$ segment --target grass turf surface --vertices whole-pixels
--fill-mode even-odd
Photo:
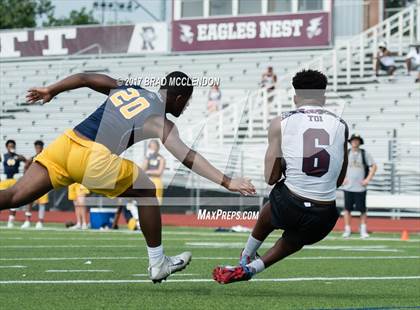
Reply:
[[[86,231],[0,229],[0,309],[254,309],[278,309],[399,308],[420,306],[420,235],[411,236],[410,242],[399,241],[399,235],[375,234],[368,240],[353,239],[343,240],[336,234],[330,235],[327,239],[288,258],[255,277],[256,281],[221,285],[211,280],[211,270],[218,264],[236,264],[238,255],[247,238],[247,233],[215,233],[211,229],[177,228],[165,228],[163,237],[166,255],[174,255],[186,250],[193,251],[193,261],[187,269],[161,284],[153,284],[147,280],[147,257],[144,240],[139,233]],[[279,237],[280,231],[267,240],[262,252]]]

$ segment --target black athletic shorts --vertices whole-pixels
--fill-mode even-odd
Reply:
[[[276,228],[284,230],[282,237],[286,240],[295,244],[306,245],[315,243],[325,238],[331,231],[334,227],[339,216],[339,213],[334,202],[330,204],[316,204],[299,198],[289,191],[282,180],[272,190],[269,197],[271,205],[271,222]]]
[[[366,191],[360,192],[356,192],[344,191],[345,207],[346,211],[352,211],[354,210],[359,211],[362,213],[366,213]]]

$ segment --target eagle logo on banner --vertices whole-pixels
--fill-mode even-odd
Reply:
[[[306,29],[308,38],[311,39],[314,37],[319,36],[322,32],[322,28],[321,28],[323,16],[315,18],[314,18],[309,21],[309,25]]]
[[[181,31],[180,38],[181,42],[185,42],[189,44],[192,44],[194,38],[194,34],[191,30],[191,25],[181,24],[179,26]]]

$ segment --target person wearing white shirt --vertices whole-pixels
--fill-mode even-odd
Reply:
[[[375,72],[377,77],[380,69],[381,70],[386,71],[388,76],[392,76],[396,69],[395,61],[394,60],[393,53],[387,49],[386,43],[385,42],[381,42],[378,47],[379,47],[379,50],[376,57],[377,59],[375,67]]]
[[[416,44],[411,46],[410,50],[407,54],[405,60],[407,68],[407,74],[409,75],[411,70],[417,70],[418,73],[415,81],[416,83],[420,82],[420,44]]]

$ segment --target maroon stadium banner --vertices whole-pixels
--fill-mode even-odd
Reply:
[[[315,12],[307,13],[276,15],[231,17],[219,18],[177,20],[172,22],[172,51],[200,51],[223,50],[256,49],[297,48],[322,47],[328,47],[331,43],[331,21],[329,12]]]
[[[168,51],[168,31],[166,23],[139,23],[131,25],[103,26],[71,26],[51,28],[27,29],[17,29],[0,31],[0,58],[38,56],[59,56],[77,54],[118,53],[132,53],[136,54],[155,53],[163,53]]]

